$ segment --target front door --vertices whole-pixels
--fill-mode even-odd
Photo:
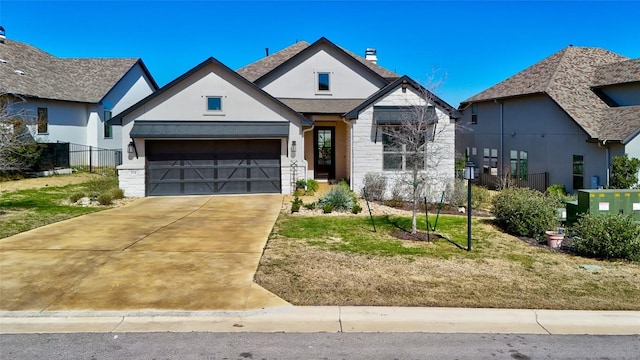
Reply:
[[[335,127],[316,127],[314,130],[314,161],[315,179],[321,179],[331,180],[335,179]]]

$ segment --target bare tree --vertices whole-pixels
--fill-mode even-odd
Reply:
[[[453,144],[448,142],[444,133],[451,130],[448,119],[440,118],[435,106],[439,101],[431,91],[415,83],[416,96],[412,98],[407,97],[408,104],[405,106],[398,124],[394,126],[385,126],[383,130],[383,143],[388,167],[396,168],[396,180],[406,191],[412,204],[412,234],[417,233],[417,215],[421,199],[426,196],[432,200],[439,199],[437,195],[437,189],[444,190],[445,182],[442,166],[444,161],[450,161],[453,167]],[[450,177],[454,177],[451,172]]]
[[[7,171],[23,171],[30,168],[40,155],[40,149],[34,138],[35,126],[35,119],[27,114],[23,109],[18,109],[15,98],[7,94],[0,94],[0,172]]]

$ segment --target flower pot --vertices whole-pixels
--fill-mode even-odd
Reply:
[[[564,235],[563,233],[559,233],[555,231],[547,231],[546,234],[547,239],[547,243],[550,248],[552,248],[556,249],[561,247],[563,239],[564,239]]]

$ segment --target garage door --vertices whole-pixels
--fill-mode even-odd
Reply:
[[[281,193],[280,166],[280,140],[199,140],[185,141],[163,140],[147,140],[146,145],[147,170],[146,175],[146,191],[148,196],[161,195],[235,194],[248,193]]]

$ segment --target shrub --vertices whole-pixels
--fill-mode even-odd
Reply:
[[[610,188],[617,189],[629,189],[638,185],[638,172],[640,168],[640,160],[636,158],[629,158],[627,153],[621,156],[614,156],[612,160],[610,180]]]
[[[362,207],[358,204],[355,204],[352,208],[351,210],[353,214],[357,214],[361,212],[362,211]]]
[[[316,208],[316,203],[314,202],[310,202],[312,203],[303,204],[303,206],[307,209],[312,210]]]
[[[97,198],[98,203],[101,205],[111,205],[113,201],[113,199],[109,193],[107,192],[100,194]]]
[[[114,188],[118,188],[118,179],[114,177],[103,177],[88,181],[87,186],[88,195],[92,197],[99,196],[99,195],[108,191]]]
[[[567,195],[566,189],[564,185],[562,184],[553,184],[547,188],[545,193],[548,195],[554,195],[563,196]]]
[[[307,189],[304,193],[305,196],[313,196],[315,195],[315,191],[313,190]]]
[[[307,191],[310,191],[315,192],[319,190],[319,183],[314,179],[308,179],[306,184],[307,188]]]
[[[467,200],[467,181],[462,179],[455,179],[446,185],[445,192],[445,203],[456,206],[466,206]]]
[[[524,236],[539,239],[543,238],[546,231],[558,224],[556,210],[559,204],[551,198],[545,196],[538,191],[526,188],[509,188],[502,191],[494,197],[492,203],[497,225],[507,232],[517,236]]]
[[[327,214],[332,212],[334,208],[334,206],[330,204],[327,204],[323,206],[323,213]]]
[[[366,190],[367,199],[369,200],[380,201],[384,199],[385,191],[386,193],[387,182],[386,178],[382,174],[376,173],[368,173],[364,175],[363,183],[364,187],[362,196],[365,197],[364,191]]]
[[[109,194],[112,198],[113,200],[122,199],[124,198],[124,192],[122,189],[118,188],[112,188],[105,193]]]
[[[297,180],[296,181],[296,189],[306,189],[307,185],[307,180],[303,179],[299,179]]]
[[[577,236],[573,242],[575,249],[577,253],[585,256],[609,259],[624,259],[634,261],[640,261],[640,224],[634,221],[630,215],[610,214],[592,216],[588,214],[579,219],[578,223],[573,228]]]
[[[491,204],[491,196],[489,191],[486,187],[476,185],[472,185],[472,208],[479,209],[489,209]]]
[[[324,209],[325,205],[331,205],[332,209],[341,210],[351,210],[355,202],[354,195],[347,189],[342,186],[333,186],[327,193],[318,200],[318,205]]]
[[[348,180],[343,179],[338,182],[338,185],[344,188],[349,191],[350,191],[350,186]]]
[[[299,212],[300,208],[303,203],[303,202],[296,194],[293,201],[292,200],[291,212],[293,213],[295,212]]]
[[[75,192],[77,193],[73,193],[69,198],[69,200],[71,203],[75,203],[81,199],[86,196],[85,193],[81,192]]]

